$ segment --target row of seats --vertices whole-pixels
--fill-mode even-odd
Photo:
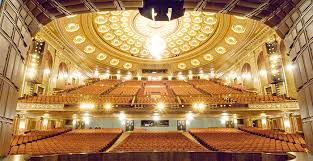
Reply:
[[[66,132],[70,131],[70,129],[65,129],[62,128],[58,129],[53,129],[37,131],[32,131],[27,133],[23,135],[13,135],[11,141],[11,146],[14,146],[28,143],[42,139],[43,139],[55,136]]]
[[[53,137],[33,142],[11,147],[10,153],[11,155],[18,154],[46,155],[51,154],[56,154],[79,153],[84,153],[101,152],[105,150],[111,146],[115,142],[122,132],[121,129],[114,130],[110,129],[90,129],[86,130],[76,130],[69,132]]]
[[[194,142],[179,132],[147,132],[143,131],[141,132],[133,132],[124,140],[113,149],[112,152],[149,152],[153,151],[153,152],[157,151],[162,152],[178,152],[195,151],[199,152],[208,151],[205,148],[195,142]]]
[[[174,97],[162,96],[158,98],[155,98],[147,96],[145,97],[137,97],[137,101],[136,102],[140,104],[156,104],[160,102],[162,102],[168,104],[175,104],[176,102]]]
[[[135,96],[141,87],[139,86],[120,86],[112,90],[109,94],[110,95],[128,96]]]
[[[97,82],[93,84],[80,88],[77,89],[69,92],[69,94],[92,94],[99,95],[106,92],[107,91],[112,88],[120,82],[121,81],[115,80],[103,80],[98,82]]]
[[[238,90],[227,86],[216,83],[211,81],[205,80],[191,80],[190,83],[191,83],[196,87],[201,89],[207,92],[208,93],[215,95],[228,94],[233,94],[240,93],[242,92]]]
[[[271,153],[292,152],[303,152],[305,151],[300,144],[295,144],[288,142],[264,137],[251,134],[237,129],[229,128],[208,128],[206,129],[190,129],[190,132],[197,140],[208,148],[217,151],[243,152],[267,152]]]
[[[297,134],[290,134],[275,130],[271,130],[258,128],[254,127],[240,127],[239,129],[243,131],[245,131],[253,134],[262,136],[270,138],[277,140],[285,141],[288,142],[298,144],[305,145],[305,143],[304,138]]]

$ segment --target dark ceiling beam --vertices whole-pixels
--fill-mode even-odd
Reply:
[[[72,13],[65,8],[62,4],[55,0],[50,0],[49,2],[51,5],[52,6],[56,8],[59,12],[65,15],[72,15]]]
[[[92,12],[99,12],[100,11],[93,2],[91,2],[88,0],[82,0],[82,1],[86,7],[87,8]]]

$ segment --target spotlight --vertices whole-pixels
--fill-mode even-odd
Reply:
[[[192,120],[193,120],[194,117],[192,112],[190,110],[186,115],[186,120],[190,122]]]
[[[124,121],[126,119],[126,115],[125,115],[124,111],[121,111],[119,115],[119,119],[120,121]]]
[[[160,111],[164,110],[165,106],[164,103],[158,103],[157,105],[157,109]]]
[[[112,108],[112,104],[108,103],[107,104],[106,103],[104,107],[105,109],[106,110],[110,110]]]
[[[95,108],[95,104],[89,103],[81,103],[80,105],[80,109],[85,110],[90,110]]]
[[[184,7],[183,9],[184,4],[184,0],[143,0],[143,8],[139,8],[139,11],[141,15],[145,17],[154,21],[168,21],[176,19],[183,16],[185,11]]]
[[[159,113],[154,113],[152,117],[153,120],[155,121],[159,121],[160,120],[160,116]]]

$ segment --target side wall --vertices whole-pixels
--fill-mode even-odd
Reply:
[[[304,132],[307,145],[308,145],[310,150],[313,151],[313,0],[302,0],[298,5],[281,23],[278,27],[278,32],[281,36],[285,37],[285,44],[289,52],[290,58],[296,66],[294,73],[296,87],[299,94],[299,101]]]
[[[24,70],[24,64],[28,48],[31,41],[31,36],[28,29],[33,27],[37,22],[34,18],[30,16],[26,8],[22,6],[23,3],[19,0],[3,0],[5,1],[0,1],[1,5],[0,22],[0,156],[4,156],[8,153],[12,131],[13,118],[15,117],[16,101]]]

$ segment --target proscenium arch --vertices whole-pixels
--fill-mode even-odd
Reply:
[[[242,0],[238,0],[214,2],[209,1],[204,3],[200,0],[199,1],[189,0],[184,0],[184,8],[187,10],[196,11],[200,11],[218,13],[224,13],[239,16],[247,17],[255,20],[264,22],[267,26],[274,27],[279,24],[288,13],[296,6],[299,1],[287,0],[281,0],[261,1],[249,2]],[[107,0],[99,0],[83,1],[79,0],[63,1],[57,1],[25,0],[24,3],[35,17],[38,23],[38,24],[45,25],[57,18],[77,14],[93,12],[98,12],[118,10],[136,10],[144,5],[143,4],[142,0],[125,1]],[[33,24],[30,30],[33,36],[39,29],[39,27]],[[285,33],[278,32],[281,37]]]

